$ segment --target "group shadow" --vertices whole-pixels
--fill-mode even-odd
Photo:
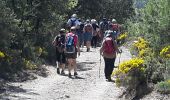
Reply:
[[[30,90],[24,89],[20,86],[14,86],[10,84],[6,83],[5,83],[1,86],[0,87],[0,100],[10,100],[10,98],[23,99],[32,99],[27,97],[22,97],[17,94],[24,93],[22,94],[36,95],[40,95],[37,93],[35,93]]]

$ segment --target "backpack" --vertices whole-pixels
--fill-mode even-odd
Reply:
[[[74,26],[76,26],[76,22],[75,24],[76,20],[71,20],[71,27]]]
[[[83,27],[85,28],[85,32],[91,33],[93,28],[91,24],[87,23],[89,24],[87,24]]]
[[[115,51],[113,41],[114,40],[110,37],[106,37],[104,43],[104,52],[108,54],[113,54]]]
[[[65,51],[64,50],[65,46],[65,36],[58,35],[56,38],[55,43],[56,41],[55,45],[57,48],[59,52]]]
[[[108,30],[109,26],[108,22],[102,22],[101,25],[101,29],[104,31]]]
[[[76,39],[76,35],[75,35],[72,33],[68,33],[66,37],[66,53],[75,53],[76,49],[75,51],[76,46],[76,42],[77,44]]]

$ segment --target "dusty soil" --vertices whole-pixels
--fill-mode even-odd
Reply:
[[[49,66],[43,65],[48,71],[49,74],[48,77],[43,77],[37,76],[37,79],[24,82],[20,83],[21,82],[10,83],[6,84],[8,88],[4,89],[2,89],[3,93],[0,93],[0,99],[5,100],[120,100],[119,96],[122,94],[122,89],[116,87],[115,83],[111,82],[107,82],[104,77],[104,65],[103,58],[100,64],[100,61],[99,48],[95,49],[91,49],[91,52],[85,52],[86,50],[87,49],[83,48],[81,54],[78,58],[77,60],[78,70],[78,76],[76,79],[75,77],[69,78],[67,69],[65,70],[66,74],[65,76],[57,75],[55,66]],[[124,47],[122,47],[123,52],[122,54],[117,56],[116,62],[115,65],[118,65],[120,61],[121,62],[125,60],[127,60],[131,58],[131,54],[130,54],[129,50]],[[151,93],[149,97],[147,96],[140,100],[164,100],[162,99],[152,99],[153,95]],[[124,100],[123,98],[120,99]],[[100,70],[100,75],[99,73]]]

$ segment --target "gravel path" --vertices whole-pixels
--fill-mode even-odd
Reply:
[[[56,74],[56,68],[52,66],[45,66],[49,71],[49,76],[45,78],[41,77],[39,77],[35,80],[33,80],[21,83],[12,83],[10,84],[12,89],[10,89],[4,93],[3,100],[119,100],[118,96],[122,93],[121,89],[116,87],[115,83],[105,81],[103,70],[104,66],[102,58],[101,67],[100,65],[100,61],[99,48],[95,49],[91,49],[91,52],[85,52],[86,50],[87,49],[83,48],[80,57],[78,57],[78,78],[68,78],[67,73],[68,75],[68,71],[66,69],[66,76],[63,76]],[[122,47],[123,53],[121,54],[120,62],[127,60],[131,58],[131,56],[129,52],[126,48]],[[120,55],[118,55],[115,66],[119,64],[119,57]],[[99,67],[101,68],[100,73],[100,79],[99,76]]]

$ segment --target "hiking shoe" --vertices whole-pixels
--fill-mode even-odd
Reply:
[[[108,82],[114,82],[115,84],[115,81],[110,78],[108,78]]]
[[[61,75],[65,75],[65,73],[63,69],[61,72]]]
[[[61,69],[57,68],[57,74],[60,74],[60,70]]]
[[[68,75],[69,79],[71,77],[71,73],[69,73]]]
[[[90,48],[87,48],[87,52],[91,51],[90,50]]]
[[[77,76],[78,75],[77,72],[74,72],[74,76]]]

